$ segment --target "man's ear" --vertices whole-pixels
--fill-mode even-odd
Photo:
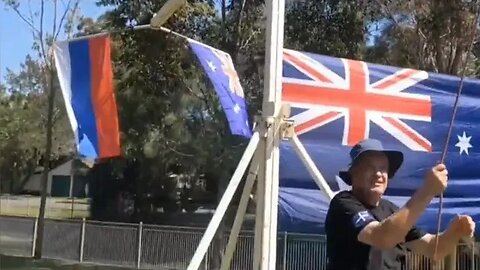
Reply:
[[[355,162],[353,162],[350,167],[348,171],[348,174],[351,176],[356,173],[356,170],[357,172],[359,166],[359,162],[357,161]]]
[[[354,176],[355,174],[355,167],[352,166],[347,172],[349,179],[350,177],[351,184],[353,184],[354,180],[353,174]]]
[[[357,175],[359,170],[361,166],[359,162],[357,161],[352,163],[348,171],[347,172],[353,184],[354,179],[354,175]]]

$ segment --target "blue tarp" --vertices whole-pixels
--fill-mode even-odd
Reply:
[[[380,65],[287,50],[284,55],[283,85],[283,101],[292,105],[292,114],[300,140],[334,192],[345,188],[337,177],[338,171],[346,168],[349,163],[349,150],[355,142],[368,137],[382,140],[385,147],[400,150],[405,154],[405,162],[395,177],[391,180],[385,197],[399,206],[403,205],[418,187],[423,184],[423,174],[438,162],[444,146],[457,92],[460,84],[460,77]],[[465,79],[449,143],[445,162],[449,171],[449,184],[445,193],[441,223],[444,230],[455,214],[467,214],[480,221],[480,80]],[[280,161],[279,230],[304,233],[322,233],[328,202],[311,177],[290,143],[286,141],[281,144]],[[418,222],[418,226],[430,232],[436,232],[439,202],[435,198]],[[480,228],[477,224],[477,233]]]

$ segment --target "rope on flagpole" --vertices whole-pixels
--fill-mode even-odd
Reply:
[[[474,21],[472,27],[471,36],[471,40],[467,49],[465,59],[463,65],[460,83],[454,103],[452,117],[451,117],[447,134],[442,151],[440,163],[444,163],[445,161],[449,143],[458,106],[460,96],[462,92],[464,83],[465,75],[467,67],[468,61],[468,57],[472,50],[475,39],[477,28],[478,17],[480,12],[480,6],[476,5],[474,16],[475,16]],[[439,236],[441,225],[441,219],[443,208],[443,193],[441,193],[439,199],[439,207],[437,217],[437,231],[435,239],[435,243],[434,254],[433,258],[437,257],[438,246]],[[474,240],[471,248],[474,248]]]
[[[99,33],[92,34],[71,38],[64,40],[65,41],[76,41],[93,38],[97,37],[111,34],[124,32],[130,30],[157,30],[165,32],[180,37],[184,39],[191,40],[191,39],[186,36],[167,28],[163,27],[164,26],[159,27],[155,27],[150,25],[151,24],[144,24],[146,25],[141,25],[119,29],[101,32]]]

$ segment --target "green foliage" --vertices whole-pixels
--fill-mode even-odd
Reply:
[[[125,161],[114,161],[113,167],[121,173],[132,166],[138,167],[137,174],[130,180],[135,182],[136,207],[141,208],[146,203],[144,197],[155,187],[157,194],[174,192],[168,183],[172,180],[167,177],[169,172],[192,174],[198,176],[206,172],[214,172],[217,176],[220,170],[235,166],[236,156],[242,151],[226,151],[237,139],[230,137],[223,114],[212,88],[191,51],[184,40],[173,35],[153,30],[127,30],[112,34],[116,96],[118,103]],[[103,28],[125,30],[125,25],[146,24],[163,3],[153,3],[149,1],[99,1],[103,5],[115,4],[114,9],[95,22],[84,20],[82,34],[97,32]],[[189,3],[169,21],[167,27],[184,35],[198,39],[206,33],[214,18],[215,14],[211,6],[205,3]],[[192,185],[199,185],[194,181]]]
[[[118,101],[121,105],[119,110],[122,126],[122,135],[126,157],[138,159],[154,159],[164,168],[160,171],[166,172],[170,166],[178,162],[188,164],[194,168],[202,165],[211,149],[201,149],[200,146],[211,146],[212,136],[225,132],[223,126],[218,124],[212,117],[219,112],[219,108],[210,102],[213,96],[207,87],[202,73],[183,40],[171,35],[156,31],[146,30],[125,33],[114,37],[116,44],[116,51],[114,60],[115,74],[120,74],[116,86]],[[191,30],[205,23],[200,14],[207,9],[199,5],[192,5],[181,12],[188,20],[180,18],[172,24],[172,28],[187,35],[191,36],[195,33]],[[127,21],[143,21],[136,16],[146,16],[143,20],[150,18],[152,14],[135,13],[130,1],[125,1],[125,7],[120,6],[117,10],[131,10],[123,22],[120,22],[120,27]],[[176,24],[183,25],[180,29],[175,29]],[[115,10],[110,16],[115,16]],[[187,29],[184,25],[191,25]]]
[[[46,116],[48,102],[45,90],[45,75],[40,62],[27,56],[18,73],[8,70],[6,78],[6,84],[1,91],[0,102],[0,149],[1,155],[0,159],[1,191],[6,192],[19,192],[22,185],[35,170],[43,156],[45,146]],[[55,102],[53,134],[53,150],[50,159],[53,161],[72,154],[73,139],[72,134],[66,115],[62,100],[60,96]]]
[[[324,0],[322,1],[300,1],[293,3],[287,13],[285,21],[285,47],[298,50],[320,53],[340,57],[356,58],[360,57],[364,46],[365,27],[370,22],[366,5],[361,1],[340,1]]]
[[[7,70],[6,84],[2,92],[0,108],[3,112],[1,118],[3,123],[0,127],[0,148],[2,155],[0,162],[1,188],[3,192],[17,192],[21,191],[28,178],[35,170],[37,166],[48,167],[54,166],[58,160],[72,154],[73,139],[64,108],[62,97],[55,94],[59,89],[50,48],[62,30],[66,30],[66,35],[71,30],[77,17],[78,1],[69,1],[60,7],[58,1],[43,1],[29,2],[2,0],[8,11],[15,13],[31,32],[33,40],[32,47],[36,57],[28,54],[18,73]],[[53,20],[48,22],[45,15],[49,9],[54,11]],[[45,199],[41,199],[44,206]]]
[[[379,17],[385,20],[386,26],[378,39],[378,43],[368,51],[367,55],[369,59],[391,65],[402,66],[455,75],[461,75],[465,61],[468,62],[466,75],[474,75],[476,58],[469,49],[472,41],[472,34],[476,35],[479,30],[472,28],[474,18],[478,15],[475,6],[463,1],[444,1],[424,0],[422,1],[395,1],[382,6]]]

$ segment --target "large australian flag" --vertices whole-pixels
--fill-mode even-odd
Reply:
[[[440,161],[453,112],[456,96],[462,80],[458,77],[411,69],[388,66],[285,49],[283,56],[283,102],[291,105],[296,132],[320,171],[335,191],[346,187],[338,177],[338,171],[346,168],[349,163],[349,151],[354,144],[365,138],[381,139],[385,147],[402,151],[405,156],[404,164],[389,184],[386,196],[401,207],[422,183],[425,172]],[[472,215],[475,220],[480,220],[480,80],[465,78],[450,139],[447,144],[446,164],[449,171],[449,184],[444,196],[443,229],[453,216],[459,213]],[[289,142],[284,142],[281,147],[280,230],[305,232],[321,232],[329,201],[323,196],[303,165]],[[437,223],[438,200],[433,200],[418,224],[431,232],[435,231]]]

